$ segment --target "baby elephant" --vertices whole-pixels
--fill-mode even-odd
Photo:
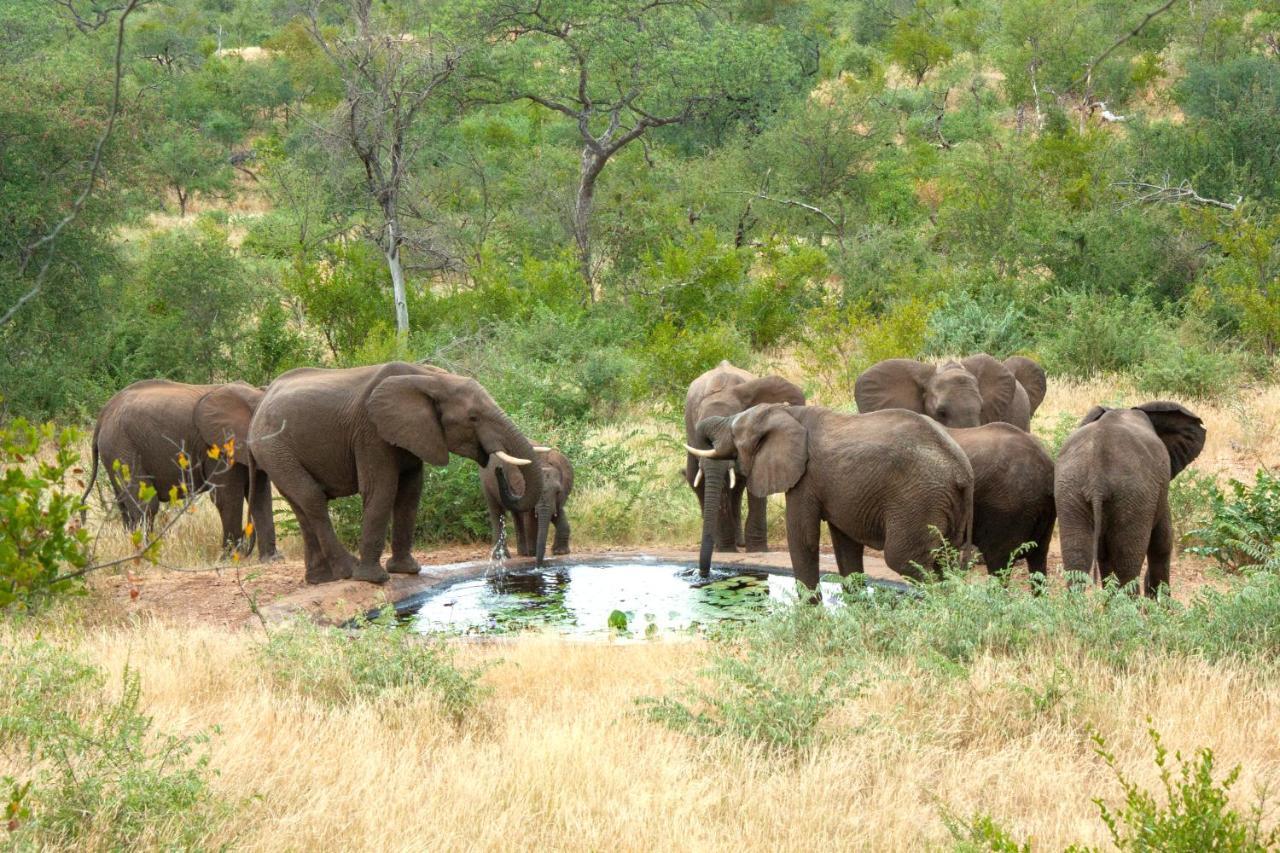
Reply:
[[[980,427],[946,430],[968,456],[974,472],[974,504],[972,541],[992,575],[1008,569],[1014,552],[1023,543],[1035,543],[1025,556],[1029,572],[1045,577],[1048,551],[1056,516],[1054,497],[1054,468],[1052,459],[1035,437],[1007,423],[992,423]]]
[[[567,457],[556,449],[545,447],[533,447],[542,473],[542,491],[533,511],[513,512],[518,554],[522,556],[535,556],[538,566],[544,562],[549,524],[555,525],[555,536],[552,553],[556,555],[569,554],[570,526],[564,507],[573,485],[573,468]],[[501,501],[495,467],[504,463],[494,457],[480,475],[495,541],[497,541],[505,510]],[[519,469],[504,465],[504,472],[511,489],[520,494],[523,490],[523,478]],[[504,556],[510,556],[504,545]]]
[[[1145,594],[1154,598],[1161,587],[1168,587],[1173,540],[1168,497],[1169,482],[1201,453],[1207,435],[1200,418],[1177,403],[1156,400],[1130,409],[1110,409],[1098,405],[1088,412],[1062,448],[1055,471],[1055,496],[1060,525],[1064,570],[1093,574],[1096,563],[1100,581],[1112,575],[1124,586],[1140,577],[1144,556],[1148,564]]]

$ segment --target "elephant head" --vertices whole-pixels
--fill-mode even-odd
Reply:
[[[714,546],[715,532],[726,486],[732,494],[741,472],[730,453],[722,452],[727,434],[725,425],[730,418],[750,408],[764,404],[782,404],[802,406],[806,403],[803,391],[796,385],[778,376],[768,376],[719,388],[702,399],[692,414],[694,442],[686,446],[686,450],[697,458],[698,467],[693,486],[704,483],[702,529],[699,565],[702,576],[708,575]]]
[[[955,362],[948,362],[940,367],[909,359],[891,359],[879,362],[861,374],[855,384],[855,398],[859,411],[865,413],[891,408],[901,408],[924,414],[950,428],[976,427],[985,423],[1006,420],[1017,395],[1018,381],[1010,369],[987,354],[980,354]]]
[[[572,486],[572,472],[566,464],[563,471],[559,465],[551,463],[550,454],[554,452],[550,447],[534,447],[539,456],[538,462],[542,473],[542,491],[534,511],[536,526],[535,553],[536,564],[540,566],[544,563],[549,526],[558,509],[562,506]]]
[[[1154,432],[1165,446],[1170,458],[1170,479],[1176,476],[1199,456],[1204,447],[1206,432],[1201,418],[1179,404],[1171,401],[1152,401],[1132,408],[1145,414],[1150,421]],[[1096,405],[1084,417],[1078,426],[1082,426],[1097,420],[1111,408]]]
[[[427,463],[437,466],[446,466],[450,452],[473,460],[485,468],[491,454],[522,471],[524,485],[523,493],[517,496],[509,488],[503,466],[497,468],[497,480],[501,502],[511,511],[522,512],[534,509],[542,492],[542,472],[540,466],[532,464],[535,454],[532,445],[480,384],[474,380],[431,367],[419,367],[416,373],[387,376],[368,392],[365,404],[369,420],[380,437],[389,443],[407,450]]]
[[[233,441],[233,458],[238,457],[238,461],[245,461],[249,451],[248,432],[253,415],[265,395],[265,391],[240,381],[223,385],[201,396],[193,409],[193,419],[199,435],[207,444],[206,448],[187,448],[188,452],[202,458],[207,447],[223,446]]]

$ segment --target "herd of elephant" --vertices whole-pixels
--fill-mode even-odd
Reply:
[[[1003,571],[1018,557],[1042,577],[1055,521],[1060,525],[1064,569],[1130,585],[1148,565],[1144,588],[1149,596],[1168,584],[1172,542],[1168,484],[1205,446],[1202,419],[1175,402],[1155,401],[1129,409],[1092,408],[1063,446],[1056,463],[1028,429],[1047,388],[1045,373],[1032,359],[977,355],[939,366],[894,358],[869,367],[855,382],[856,415],[808,405],[800,387],[778,376],[756,377],[724,361],[692,382],[685,402],[686,477],[702,508],[699,572],[708,575],[714,550],[767,550],[766,496],[785,493],[788,546],[795,577],[811,589],[818,587],[820,523],[827,522],[840,574],[862,572],[864,547],[882,550],[887,566],[915,579],[932,569],[941,538],[961,551],[975,550],[991,572]],[[568,554],[570,530],[565,504],[573,485],[573,466],[561,452],[531,443],[477,381],[429,366],[397,362],[349,369],[299,368],[262,387],[239,383],[200,387],[156,379],[135,383],[112,397],[100,413],[93,437],[91,492],[101,460],[126,527],[150,523],[162,502],[196,490],[211,491],[221,518],[224,547],[256,544],[262,560],[278,559],[271,507],[272,485],[292,506],[303,540],[307,583],[351,578],[381,584],[393,573],[415,574],[421,569],[411,551],[426,463],[443,467],[452,453],[476,461],[498,548],[505,547],[505,517],[512,514],[519,553],[544,559],[549,528],[555,526],[553,554]],[[328,513],[329,500],[359,493],[364,504],[358,557],[339,541]],[[390,524],[391,557],[382,564]],[[242,526],[246,500],[253,525]]]

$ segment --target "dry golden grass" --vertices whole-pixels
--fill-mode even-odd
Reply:
[[[1213,748],[1222,773],[1239,763],[1238,806],[1245,807],[1280,768],[1280,684],[1232,665],[1158,659],[1126,676],[1048,649],[1023,661],[983,658],[959,679],[890,660],[885,679],[838,709],[823,725],[829,740],[798,762],[768,757],[738,745],[695,742],[634,714],[634,698],[661,694],[698,671],[707,650],[702,641],[621,646],[574,644],[539,638],[459,647],[461,663],[497,663],[484,679],[493,689],[478,718],[456,730],[425,698],[326,706],[274,689],[257,669],[252,652],[257,636],[142,624],[69,634],[62,640],[118,677],[126,663],[141,675],[146,709],[159,729],[189,733],[220,726],[212,746],[213,789],[241,805],[211,841],[249,850],[350,849],[653,849],[657,850],[910,849],[948,845],[943,808],[966,818],[983,810],[1042,850],[1107,841],[1092,797],[1117,801],[1120,788],[1090,748],[1089,726],[1103,734],[1124,770],[1149,788],[1158,783],[1146,734],[1149,716],[1174,749]],[[1032,698],[1057,682],[1062,697],[1038,710]],[[9,759],[0,759],[0,775],[20,769]]]

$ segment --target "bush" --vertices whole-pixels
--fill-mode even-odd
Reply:
[[[321,627],[301,618],[284,629],[273,632],[258,654],[263,671],[275,686],[319,702],[340,705],[361,701],[409,701],[425,693],[441,713],[459,725],[476,713],[488,690],[479,683],[485,668],[460,668],[455,664],[453,648],[444,640],[417,634],[397,623],[393,612],[389,607],[372,620],[360,619],[351,631]]]
[[[1026,350],[1030,343],[1029,322],[1024,309],[1012,301],[996,299],[985,293],[975,296],[965,292],[949,294],[942,305],[929,316],[924,353],[935,356],[964,355],[980,352],[1007,355]]]
[[[19,418],[6,425],[0,425],[0,568],[0,612],[9,609],[30,610],[56,595],[80,589],[79,582],[63,578],[67,572],[82,568],[88,563],[89,535],[76,518],[83,507],[78,489],[74,490],[68,479],[83,472],[78,466],[79,455],[75,448],[82,436],[74,429],[55,430],[52,424],[36,427]],[[41,451],[51,445],[52,455]]]
[[[874,314],[866,301],[844,306],[831,305],[816,309],[808,315],[806,324],[808,332],[799,349],[801,364],[826,387],[833,398],[852,402],[856,379],[861,372],[882,359],[917,356],[923,346],[930,309],[929,304],[918,298],[912,297],[893,304],[882,314]]]
[[[1185,535],[1196,544],[1187,551],[1212,558],[1221,568],[1236,571],[1265,562],[1273,546],[1280,538],[1280,477],[1265,469],[1258,469],[1252,486],[1233,479],[1228,484],[1228,493],[1215,486],[1203,488],[1210,506],[1208,520]]]
[[[0,747],[15,756],[26,780],[5,777],[3,794],[8,797],[9,841],[16,849],[84,848],[119,849],[153,848],[186,849],[202,846],[229,809],[209,790],[208,754],[195,755],[196,748],[209,742],[207,734],[185,737],[153,731],[152,720],[141,711],[141,686],[137,673],[126,668],[118,698],[106,691],[106,673],[41,640],[0,649],[0,668],[7,674],[0,689]]]
[[[1166,322],[1150,301],[1141,296],[1129,297],[1080,292],[1058,292],[1044,308],[1035,322],[1038,353],[1047,372],[1088,379],[1096,374],[1128,372],[1143,363],[1158,346],[1168,343],[1169,333]]]

